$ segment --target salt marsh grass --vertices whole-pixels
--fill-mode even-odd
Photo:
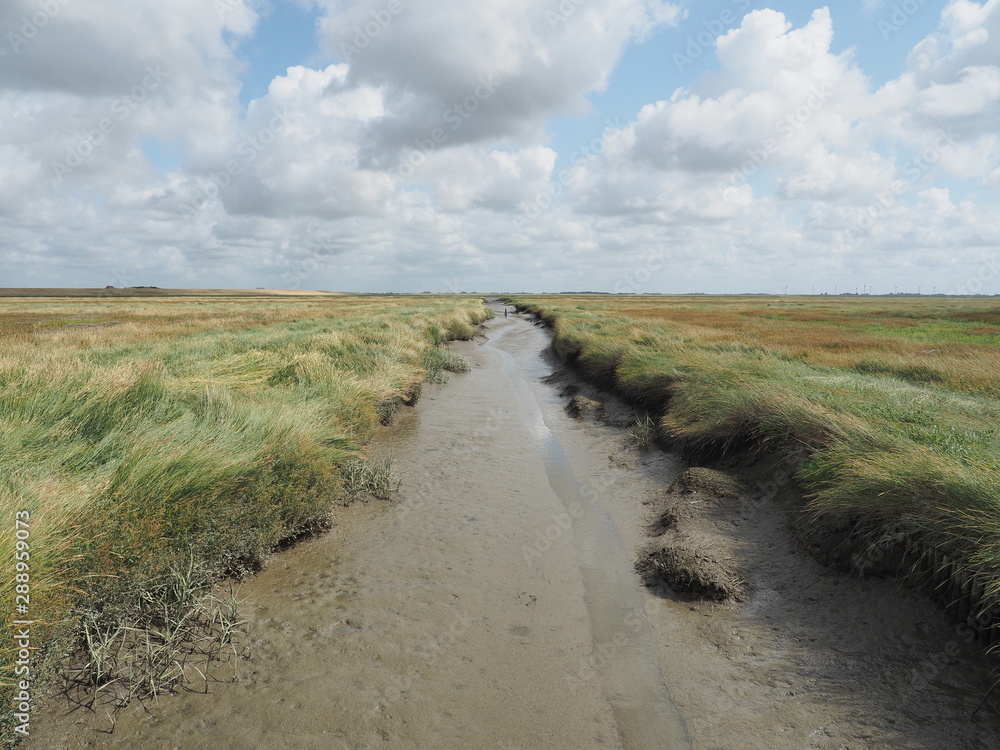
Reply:
[[[554,351],[565,361],[573,363],[593,381],[608,386],[661,417],[659,430],[679,447],[698,452],[762,449],[799,457],[798,478],[810,501],[807,510],[815,518],[849,522],[871,545],[886,541],[944,552],[957,572],[984,586],[986,600],[1000,598],[1000,301],[987,298],[757,298],[560,296],[516,299],[518,306],[538,313],[554,328]]]
[[[0,529],[0,559],[13,566],[14,513],[25,509],[31,513],[31,590],[32,646],[41,647],[35,667],[44,666],[46,651],[71,650],[85,637],[92,645],[77,683],[99,685],[118,679],[126,695],[145,692],[123,677],[115,663],[148,683],[149,672],[163,668],[167,688],[179,674],[173,647],[187,636],[156,638],[157,653],[135,651],[135,639],[168,626],[147,615],[169,599],[165,582],[192,563],[203,582],[255,570],[279,543],[325,525],[369,439],[399,404],[416,401],[422,381],[464,364],[441,346],[448,338],[472,336],[474,326],[490,315],[480,299],[453,297],[272,297],[253,299],[198,297],[150,299],[0,299]],[[13,659],[9,623],[14,604],[12,585],[0,592],[0,660],[9,686]],[[193,600],[186,595],[169,622],[182,622]],[[367,492],[383,495],[385,481]]]

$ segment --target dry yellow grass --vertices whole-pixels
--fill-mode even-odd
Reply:
[[[586,314],[574,317],[575,326],[598,330],[602,322],[626,327],[629,337],[640,340],[651,335],[698,343],[702,349],[755,346],[779,355],[814,365],[847,369],[884,368],[886,374],[910,372],[911,380],[938,383],[957,390],[1000,395],[1000,299],[947,297],[901,298],[838,297],[825,298],[717,297],[618,297],[562,295],[545,299],[547,308],[565,313],[583,305]]]

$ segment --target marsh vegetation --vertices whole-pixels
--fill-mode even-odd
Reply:
[[[257,570],[271,550],[285,541],[329,524],[333,505],[359,495],[386,497],[393,487],[391,465],[369,461],[363,447],[401,404],[415,402],[424,379],[443,380],[445,372],[463,370],[464,361],[441,348],[449,339],[472,337],[475,325],[490,316],[480,299],[452,297],[387,298],[336,296],[270,297],[251,300],[228,297],[96,300],[24,298],[0,301],[0,524],[13,530],[15,511],[30,512],[32,646],[37,648],[33,671],[67,667],[72,689],[111,690],[119,703],[170,688],[198,675],[196,662],[181,656],[209,635],[225,646],[239,619],[226,603],[207,598],[211,582]],[[9,617],[0,622],[0,665],[14,663]],[[0,559],[13,560],[15,538],[0,534]],[[14,611],[12,585],[0,597],[6,612]],[[5,685],[9,688],[13,670],[7,665]]]
[[[823,529],[849,529],[849,561],[862,570],[892,551],[902,551],[905,560],[939,568],[974,600],[968,615],[989,629],[1000,588],[1000,304],[989,298],[840,298],[560,297],[512,299],[554,327],[554,351],[595,383],[611,388],[658,417],[657,435],[693,455],[716,455],[763,450],[785,456],[794,463],[795,477],[808,498],[806,514]],[[636,439],[644,442],[649,427],[632,429]]]

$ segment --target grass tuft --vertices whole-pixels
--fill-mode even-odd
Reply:
[[[401,479],[392,468],[392,460],[391,456],[366,460],[357,458],[348,459],[341,467],[345,499],[349,502],[356,500],[367,502],[369,498],[389,500],[398,489]]]
[[[447,372],[457,373],[466,372],[470,369],[468,363],[464,358],[442,346],[436,346],[425,351],[420,362],[426,373],[426,380],[430,382],[441,383],[447,382]]]
[[[656,421],[648,415],[646,415],[636,420],[628,429],[628,433],[641,452],[647,450],[654,445],[657,437],[658,429]]]
[[[182,688],[195,689],[200,682],[205,690],[222,667],[234,669],[244,652],[238,644],[239,636],[245,635],[244,622],[239,613],[240,602],[233,590],[224,599],[210,591],[213,574],[192,553],[187,565],[175,568],[161,578],[147,581],[141,589],[125,592],[117,599],[94,602],[77,613],[84,648],[61,668],[62,693],[75,705],[93,709],[118,710],[137,700],[141,701]]]

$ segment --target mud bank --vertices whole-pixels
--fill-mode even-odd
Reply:
[[[377,441],[376,452],[390,453],[403,480],[397,501],[338,509],[333,531],[275,556],[265,571],[243,586],[254,651],[233,684],[211,684],[209,695],[181,694],[120,714],[113,734],[107,716],[76,711],[50,700],[37,716],[30,747],[37,748],[436,748],[664,748],[800,750],[804,748],[996,748],[997,711],[989,703],[973,723],[967,717],[990,684],[981,660],[930,605],[885,581],[847,579],[821,567],[799,551],[790,527],[793,510],[781,496],[739,518],[716,515],[711,532],[730,535],[733,551],[747,571],[747,602],[707,604],[644,588],[632,567],[650,540],[648,522],[683,467],[672,454],[636,451],[626,432],[629,410],[555,371],[545,330],[503,315],[486,326],[487,339],[456,346],[474,367],[445,386],[428,386],[416,409],[405,409]],[[579,401],[576,419],[564,411],[570,396],[584,393],[593,403]]]

